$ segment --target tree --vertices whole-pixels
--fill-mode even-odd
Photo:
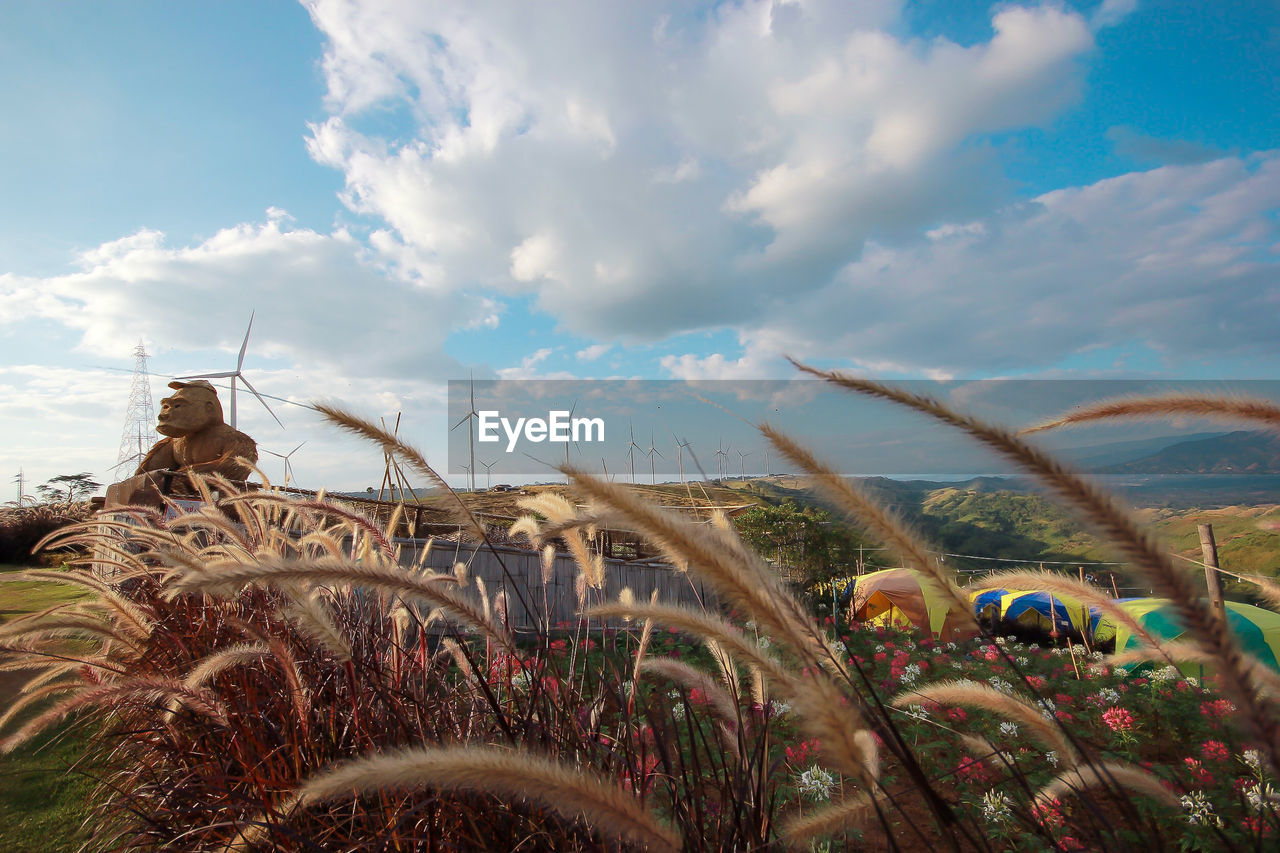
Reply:
[[[49,480],[45,484],[38,486],[37,490],[44,499],[50,502],[64,502],[69,506],[77,500],[89,497],[100,488],[101,484],[92,479],[92,475],[88,471],[77,474],[60,475]]]
[[[804,587],[810,588],[836,577],[853,574],[862,555],[859,548],[867,544],[851,531],[834,521],[826,511],[810,506],[802,506],[792,499],[787,499],[777,506],[764,505],[751,508],[735,518],[735,526],[742,538],[767,560],[776,562],[781,570],[795,569],[804,579]]]

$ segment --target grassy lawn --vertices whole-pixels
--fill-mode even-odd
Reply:
[[[81,841],[78,830],[86,815],[85,804],[92,788],[90,777],[74,768],[83,753],[86,738],[82,733],[59,728],[20,747],[9,755],[0,756],[0,851],[71,851],[79,849]],[[50,582],[16,582],[0,584],[0,624],[58,604],[76,600],[84,594],[69,586]],[[0,710],[7,709],[28,677],[28,673],[0,673]],[[19,571],[27,567],[0,565],[0,574]],[[12,725],[4,733],[12,733]]]

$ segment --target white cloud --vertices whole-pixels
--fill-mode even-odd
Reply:
[[[40,481],[72,469],[93,471],[103,483],[117,478],[107,467],[115,463],[128,398],[132,349],[140,337],[149,341],[154,402],[166,393],[164,377],[233,368],[251,310],[256,312],[244,373],[260,392],[303,403],[322,398],[339,400],[375,416],[404,411],[406,434],[436,436],[444,420],[441,381],[461,372],[442,347],[452,328],[487,323],[494,309],[482,299],[434,291],[368,258],[368,250],[343,230],[327,234],[287,228],[281,215],[268,222],[231,227],[196,245],[169,247],[159,232],[143,231],[81,253],[79,272],[39,279],[0,273],[0,334],[24,333],[33,324],[51,322],[71,335],[72,361],[108,361],[120,365],[121,373],[87,368],[12,366],[0,369],[5,405],[0,413],[0,470],[24,468]],[[309,443],[292,461],[303,485],[345,486],[367,466],[380,466],[381,453],[322,425],[314,413],[274,401],[270,404],[289,429],[284,431],[241,389],[238,424],[265,447],[285,453],[303,439]]]
[[[343,170],[351,210],[384,221],[396,238],[383,243],[427,279],[504,294],[534,291],[537,305],[573,334],[651,341],[683,331],[754,321],[781,300],[823,288],[839,268],[857,259],[867,238],[899,238],[946,221],[974,219],[1002,197],[1004,184],[991,151],[965,143],[977,136],[1045,123],[1078,96],[1092,37],[1084,18],[1056,7],[1000,8],[990,41],[964,47],[940,38],[926,42],[891,35],[899,10],[897,2],[775,2],[751,0],[701,11],[681,3],[604,5],[588,0],[550,5],[478,2],[434,9],[406,0],[312,0],[307,7],[328,41],[324,63],[332,116],[312,127],[311,152],[318,161]],[[391,108],[413,120],[394,137],[373,131],[365,119]]]
[[[1280,224],[1273,213],[1280,207],[1280,151],[1124,175],[1087,186],[1054,191],[981,220],[934,228],[927,239],[896,247],[873,244],[825,287],[746,326],[740,333],[746,360],[761,363],[779,352],[818,359],[843,358],[869,372],[941,376],[1047,367],[1093,349],[1138,346],[1169,355],[1171,367],[1208,357],[1249,356],[1275,361],[1280,349],[1273,327],[1280,308]],[[674,375],[724,369],[721,361],[670,356],[662,363]]]
[[[575,355],[578,360],[587,362],[594,361],[607,352],[612,348],[612,344],[595,344],[578,351]]]

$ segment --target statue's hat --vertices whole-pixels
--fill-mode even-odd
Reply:
[[[175,380],[168,383],[168,387],[176,390],[180,390],[186,388],[194,388],[206,390],[217,396],[216,388],[207,380],[200,379],[196,380]]]

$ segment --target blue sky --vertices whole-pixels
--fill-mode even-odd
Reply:
[[[262,392],[297,401],[336,397],[376,416],[404,412],[405,431],[432,454],[445,448],[444,381],[467,377],[773,378],[790,376],[783,353],[884,378],[1025,376],[1264,378],[1277,377],[1280,241],[1280,13],[1274,3],[1082,2],[1078,3],[830,2],[459,4],[426,9],[411,0],[312,0],[306,3],[4,3],[0,13],[0,339],[0,474],[39,481],[76,469],[110,480],[127,403],[133,346],[147,341],[157,402],[168,376],[230,367],[252,310],[258,312],[245,373]],[[271,451],[309,442],[291,461],[303,485],[356,486],[381,477],[380,456],[335,436],[303,409],[280,404],[285,431],[245,401],[241,425]]]

